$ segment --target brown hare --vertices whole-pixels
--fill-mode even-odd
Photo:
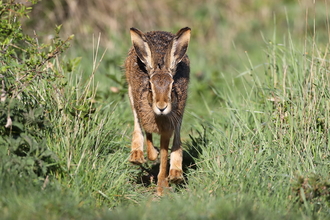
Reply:
[[[180,136],[180,132],[183,115],[187,97],[187,93],[190,69],[188,56],[186,54],[190,38],[190,27],[180,29],[176,35],[167,32],[159,31],[155,31],[144,33],[137,29],[133,28],[130,29],[131,39],[133,45],[129,52],[125,62],[126,76],[128,83],[128,91],[131,105],[134,117],[134,129],[131,148],[130,162],[137,164],[141,164],[145,162],[143,151],[144,138],[142,129],[146,132],[147,155],[149,160],[157,160],[158,152],[154,147],[152,139],[152,133],[158,133],[160,136],[160,165],[157,186],[157,194],[162,195],[165,188],[169,187],[168,181],[175,183],[180,183],[183,179],[182,162],[182,152]],[[169,143],[174,132],[173,144],[170,156],[170,166],[169,175],[167,172],[167,166]]]

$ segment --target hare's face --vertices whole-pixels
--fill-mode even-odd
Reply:
[[[172,109],[171,99],[171,95],[172,87],[174,81],[171,74],[165,73],[157,73],[153,75],[152,75],[150,79],[151,90],[152,94],[152,108],[156,115],[166,115],[170,113]]]
[[[173,78],[178,62],[179,64],[184,57],[190,40],[190,28],[187,27],[180,30],[165,47],[162,44],[160,49],[156,46],[162,38],[153,39],[153,38],[134,28],[130,29],[132,43],[137,57],[145,66],[145,70],[147,71],[150,78],[150,82],[152,95],[152,108],[156,115],[168,115],[172,110],[172,102],[171,97],[173,82],[174,82]]]

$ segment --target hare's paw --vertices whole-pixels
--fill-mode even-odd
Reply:
[[[131,153],[129,161],[134,164],[139,165],[144,163],[145,161],[143,154],[143,151],[139,150],[134,150],[132,151],[131,152]]]
[[[161,179],[158,175],[157,190],[157,194],[158,196],[162,196],[166,194],[171,191],[171,187],[170,189],[169,184],[167,178],[162,177]]]
[[[150,148],[152,147],[148,148],[147,150],[147,152],[148,158],[149,160],[153,161],[157,159],[159,152],[155,147]]]
[[[177,184],[183,181],[184,179],[183,175],[183,171],[178,169],[171,169],[169,173],[169,177],[168,178],[171,183],[173,183]]]

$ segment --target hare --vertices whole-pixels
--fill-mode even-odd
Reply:
[[[132,140],[130,160],[133,164],[141,164],[145,162],[143,152],[144,138],[142,128],[146,134],[147,155],[149,160],[156,160],[159,152],[160,154],[160,165],[157,184],[157,195],[163,195],[165,189],[169,187],[169,181],[173,183],[178,183],[183,180],[182,161],[182,152],[180,136],[180,132],[183,115],[187,97],[187,92],[189,80],[190,67],[189,66],[190,62],[186,53],[190,38],[190,28],[186,27],[178,31],[176,35],[167,32],[159,31],[153,31],[144,33],[135,28],[131,28],[130,31],[132,46],[125,61],[126,78],[128,83],[128,93],[134,117],[134,128]],[[160,152],[154,147],[152,139],[152,133],[158,133],[160,136]],[[173,144],[170,156],[170,166],[169,175],[167,172],[167,166],[169,143],[174,132]]]

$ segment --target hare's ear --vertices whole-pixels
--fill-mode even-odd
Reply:
[[[140,60],[148,67],[152,69],[153,68],[151,51],[144,33],[139,30],[135,28],[130,28],[131,40],[136,53]]]
[[[190,39],[190,34],[191,30],[189,27],[185,27],[185,28],[180,29],[172,41],[170,46],[170,50],[168,51],[167,58],[167,67],[171,69],[175,69],[176,65],[181,61],[186,53]]]

